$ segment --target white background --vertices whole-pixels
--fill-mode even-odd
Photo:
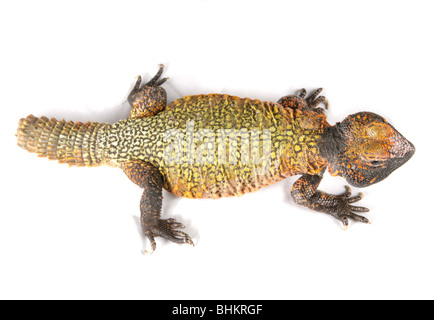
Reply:
[[[1,51],[0,88],[1,119],[0,298],[169,299],[266,299],[334,299],[433,298],[434,276],[434,210],[432,205],[434,104],[432,99],[434,64],[432,5],[427,1],[364,1],[357,4],[346,1],[198,1],[187,1],[23,1],[3,2],[0,6]],[[18,119],[30,114],[82,121],[114,122],[127,116],[130,109],[125,99],[139,73],[147,79],[156,72],[158,62],[167,65],[165,75],[172,77],[165,86],[170,101],[185,95],[216,92],[273,101],[302,87],[312,90],[322,86],[330,103],[329,122],[334,123],[357,111],[372,111],[382,115],[417,147],[416,155],[410,161],[384,181],[363,190],[365,197],[359,204],[372,209],[366,216],[372,221],[371,225],[351,223],[347,232],[331,217],[299,207],[293,203],[288,191],[297,176],[240,198],[214,200],[187,200],[164,193],[164,218],[173,217],[184,223],[196,246],[178,245],[157,238],[157,251],[149,257],[140,252],[150,245],[141,237],[137,224],[141,190],[127,179],[120,170],[111,168],[69,168],[25,152],[16,146],[15,133]],[[320,189],[334,193],[344,192],[345,180],[326,175]]]

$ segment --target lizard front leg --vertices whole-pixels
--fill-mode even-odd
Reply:
[[[151,252],[144,251],[149,254],[156,250],[156,243],[154,238],[159,236],[176,243],[186,243],[194,245],[189,235],[176,229],[185,227],[174,219],[161,219],[163,177],[157,168],[150,164],[142,161],[129,161],[122,164],[122,168],[129,179],[139,186],[144,189],[140,202],[141,222],[141,227],[145,235],[151,243]]]
[[[368,208],[350,205],[362,199],[362,194],[351,197],[351,190],[349,186],[346,186],[346,192],[341,195],[333,195],[317,190],[322,178],[322,173],[319,175],[313,175],[305,174],[296,181],[292,187],[291,194],[295,202],[300,205],[307,207],[316,211],[323,212],[331,215],[342,222],[346,230],[348,223],[348,218],[361,222],[369,223],[368,219],[355,213],[356,212],[369,212]]]
[[[160,63],[158,73],[148,82],[141,88],[142,77],[138,76],[134,87],[128,97],[128,101],[132,108],[129,118],[139,118],[152,116],[160,112],[166,107],[167,99],[167,95],[165,90],[160,86],[169,78],[164,78],[160,79],[164,68],[164,66]]]
[[[278,100],[278,104],[282,105],[285,109],[290,108],[290,109],[309,110],[314,110],[319,113],[323,114],[325,110],[317,107],[320,103],[324,103],[326,109],[328,109],[328,103],[327,99],[323,96],[318,96],[322,91],[324,89],[320,88],[318,89],[306,98],[307,93],[306,89],[303,88],[299,90],[298,95],[291,95],[285,96]]]

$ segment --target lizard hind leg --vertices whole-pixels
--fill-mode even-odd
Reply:
[[[132,108],[129,118],[139,118],[152,116],[160,112],[166,107],[167,99],[167,95],[165,90],[160,86],[169,79],[165,78],[160,79],[164,69],[164,65],[160,64],[159,69],[155,76],[141,87],[142,77],[138,76],[135,84],[131,92],[128,97],[128,101]]]
[[[155,251],[156,247],[155,237],[162,237],[173,242],[182,244],[185,243],[194,245],[192,240],[188,234],[177,229],[184,228],[184,225],[171,218],[167,219],[161,219],[162,200],[163,178],[161,174],[157,168],[150,164],[142,161],[127,161],[121,167],[129,179],[139,186],[144,189],[140,202],[140,210],[141,214],[140,221],[143,232],[149,240],[151,244],[151,251],[145,251],[146,254],[150,254]]]

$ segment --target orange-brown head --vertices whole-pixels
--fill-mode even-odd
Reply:
[[[319,146],[321,154],[326,158],[329,164],[329,171],[331,175],[344,177],[351,185],[358,187],[364,187],[380,181],[384,179],[392,172],[401,166],[411,158],[415,151],[414,145],[410,142],[382,117],[376,114],[368,112],[361,112],[349,116],[343,121],[328,129],[325,133],[324,137]]]

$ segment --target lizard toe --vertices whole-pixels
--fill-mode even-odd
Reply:
[[[161,237],[166,239],[172,242],[182,244],[186,243],[195,246],[190,236],[186,233],[177,229],[185,228],[185,226],[181,223],[172,218],[167,219],[161,219],[153,226],[148,226],[145,231],[145,234],[150,241],[152,250],[149,252],[145,251],[146,254],[150,254],[155,251],[156,245],[154,238],[157,237]]]

